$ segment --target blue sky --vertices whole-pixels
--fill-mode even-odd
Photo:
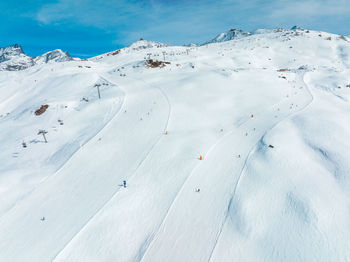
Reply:
[[[25,52],[33,56],[58,48],[70,52],[73,56],[88,57],[117,49],[130,44],[140,38],[174,44],[201,43],[214,37],[219,33],[235,28],[251,31],[258,28],[272,28],[279,27],[288,28],[294,25],[298,25],[305,28],[326,31],[339,34],[350,35],[350,0],[267,0],[263,1],[255,0],[141,0],[52,0],[0,0],[0,46],[16,43],[21,44]]]

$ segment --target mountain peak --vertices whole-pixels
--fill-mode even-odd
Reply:
[[[58,49],[51,51],[39,56],[35,57],[31,57],[24,53],[21,45],[17,44],[13,44],[5,47],[0,47],[0,70],[14,71],[21,70],[25,69],[34,65],[37,64],[47,63],[51,61],[57,62],[61,62],[73,60],[73,59],[68,52],[63,52],[62,50]]]
[[[16,55],[24,54],[22,47],[18,44],[14,44],[12,45],[11,45],[3,47],[0,48],[0,62],[8,60],[6,57],[13,56],[18,56]],[[1,60],[1,58],[4,59],[6,60]]]
[[[14,44],[7,47],[9,47],[22,49],[21,45],[20,45],[16,43]]]
[[[57,50],[50,51],[44,54],[34,58],[35,62],[38,63],[47,63],[51,61],[58,62],[63,62],[73,60],[73,59],[69,54],[68,52],[64,52],[60,49],[55,49]]]
[[[144,49],[157,47],[156,48],[162,47],[169,46],[169,45],[158,42],[145,40],[143,39],[141,39],[137,41],[131,44],[131,45],[127,47],[130,48],[134,50],[139,50]]]
[[[296,25],[295,25],[289,30],[299,30],[304,29],[300,27]]]
[[[213,39],[209,41],[204,43],[204,45],[206,44],[213,43],[229,41],[235,39],[237,39],[249,36],[252,35],[250,34],[252,33],[237,29],[231,29],[225,33],[222,33],[218,35]]]
[[[25,69],[33,65],[33,62],[32,58],[24,53],[21,46],[17,44],[12,45],[0,48],[0,70],[16,71]]]

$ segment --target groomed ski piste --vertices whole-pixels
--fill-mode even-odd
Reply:
[[[88,59],[38,64],[21,71],[0,71],[0,261],[88,261],[149,262],[304,261],[350,261],[350,38],[319,31],[274,29],[257,31],[229,41],[209,43],[201,46],[173,46],[142,40],[120,50]],[[40,116],[33,113],[43,105],[49,106]],[[46,144],[39,130],[46,130]],[[149,59],[162,62],[152,64]]]

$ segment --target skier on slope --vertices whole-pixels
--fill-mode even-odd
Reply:
[[[124,180],[123,183],[124,188],[126,188],[126,180]]]

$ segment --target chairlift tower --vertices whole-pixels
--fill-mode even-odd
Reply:
[[[99,86],[100,88],[100,84],[95,84],[95,87],[97,87],[98,95],[99,99],[101,99],[100,91]]]
[[[45,135],[48,133],[46,130],[39,130],[38,135],[42,134],[45,141],[46,144],[47,142],[47,140]]]

